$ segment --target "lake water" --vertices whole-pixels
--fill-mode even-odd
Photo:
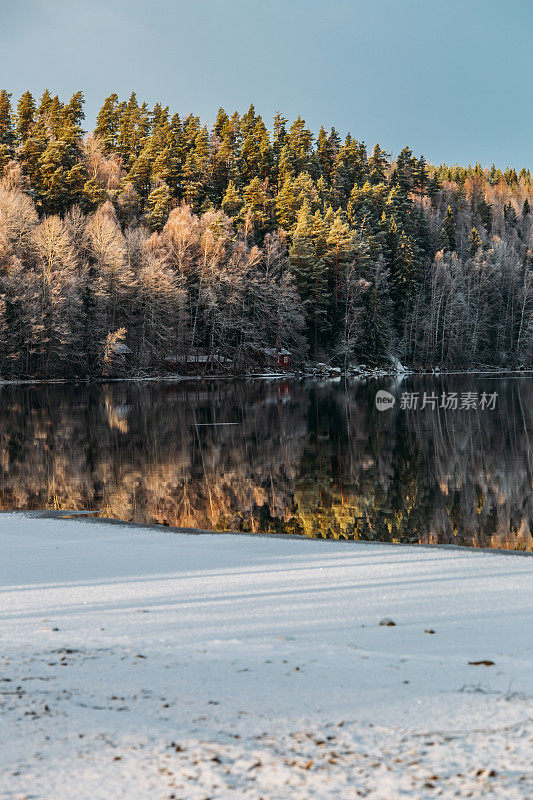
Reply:
[[[213,529],[293,533],[322,537],[370,539],[403,542],[442,543],[533,550],[533,510],[533,380],[529,377],[498,378],[466,375],[330,383],[252,381],[217,383],[124,383],[41,386],[3,386],[0,390],[0,507],[4,509],[98,509],[102,515],[131,521]],[[375,405],[376,390],[384,390],[395,396],[395,404],[380,412]],[[401,406],[412,403],[417,395],[418,409],[406,409]],[[458,408],[454,410],[453,393],[457,395]],[[450,408],[442,408],[442,394]]]

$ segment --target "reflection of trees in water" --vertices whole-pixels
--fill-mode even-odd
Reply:
[[[528,431],[533,430],[533,383],[528,379],[477,383],[465,376],[440,379],[412,378],[402,384],[401,391],[437,392],[499,391],[498,406],[495,411],[401,411],[396,404],[392,411],[378,412],[374,407],[374,387],[354,386],[348,392],[340,391],[324,391],[324,399],[316,401],[321,408],[310,422],[310,433],[295,491],[305,532],[318,531],[320,535],[374,538],[392,541],[437,542],[533,549],[533,510],[532,491],[533,457]],[[332,422],[334,416],[344,420],[344,427]],[[319,472],[320,481],[312,479]]]
[[[105,515],[143,522],[224,529],[295,531],[310,535],[359,537],[403,541],[448,542],[531,548],[533,459],[528,432],[532,430],[533,390],[530,380],[473,383],[468,377],[408,380],[400,391],[499,391],[498,409],[492,412],[426,411],[377,411],[374,406],[375,385],[313,386],[262,383],[208,384],[128,384],[22,387],[3,387],[0,397],[0,504],[5,508],[100,508]]]
[[[0,495],[3,508],[101,508],[106,515],[144,522],[153,521],[190,526],[257,528],[265,504],[274,516],[286,519],[292,514],[291,488],[305,431],[306,399],[302,392],[299,401],[290,400],[288,385],[251,384],[197,385],[170,384],[155,385],[111,384],[106,386],[26,387],[4,387],[0,409],[1,451]]]
[[[532,550],[533,512],[532,490],[533,470],[533,452],[529,437],[533,429],[533,385],[530,379],[518,380],[509,379],[494,386],[486,381],[485,391],[498,391],[498,405],[495,411],[422,413],[408,415],[410,427],[424,456],[423,465],[435,480],[428,527],[424,534],[424,541],[441,541],[474,542],[481,546],[526,547]],[[466,385],[460,391],[477,390],[476,385]]]

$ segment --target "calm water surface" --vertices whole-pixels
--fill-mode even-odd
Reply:
[[[4,509],[100,509],[101,515],[133,521],[214,529],[298,533],[311,536],[442,543],[533,550],[533,511],[533,379],[453,376],[412,376],[400,382],[389,380],[325,384],[294,382],[169,383],[7,387],[0,388],[0,507]],[[450,393],[498,394],[496,409],[401,409],[401,393],[441,394]],[[375,408],[375,393],[382,388],[397,397],[394,407],[382,413]]]

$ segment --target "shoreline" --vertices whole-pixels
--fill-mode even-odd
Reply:
[[[469,546],[465,545],[411,542],[391,542],[379,540],[314,537],[304,535],[267,532],[258,532],[205,529],[199,528],[172,526],[155,523],[143,523],[108,517],[98,517],[99,511],[83,510],[15,510],[0,510],[0,521],[3,515],[19,515],[31,518],[65,521],[78,520],[89,523],[122,527],[183,535],[196,536],[213,535],[211,536],[233,537],[242,536],[252,538],[260,538],[315,542],[351,544],[405,548],[446,550],[463,552],[474,552],[486,554],[520,556],[533,557],[533,551]]]
[[[394,379],[421,376],[430,376],[436,378],[451,375],[462,375],[485,376],[491,378],[518,377],[533,377],[533,368],[526,370],[448,370],[418,371],[406,369],[402,371],[392,371],[379,369],[345,373],[311,372],[265,373],[204,375],[183,375],[165,374],[154,376],[75,378],[26,379],[0,380],[0,387],[5,386],[74,385],[104,385],[110,383],[169,383],[218,381],[223,382],[234,382],[255,380],[262,381],[303,381],[307,380],[326,381],[374,379],[389,378]]]

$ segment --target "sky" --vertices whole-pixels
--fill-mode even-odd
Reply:
[[[0,0],[0,86],[12,92],[14,101],[28,88],[38,97],[46,87],[66,100],[80,88],[86,96],[86,129],[91,130],[102,101],[114,90],[122,100],[135,90],[140,101],[161,102],[184,116],[191,112],[213,124],[218,108],[244,113],[252,102],[269,127],[276,110],[292,121],[301,113],[313,131],[334,126],[343,136],[348,132],[372,148],[377,141],[394,157],[406,144],[432,162],[533,167],[531,134],[533,125],[533,82],[531,78],[531,34],[533,30],[533,0],[150,0]]]

